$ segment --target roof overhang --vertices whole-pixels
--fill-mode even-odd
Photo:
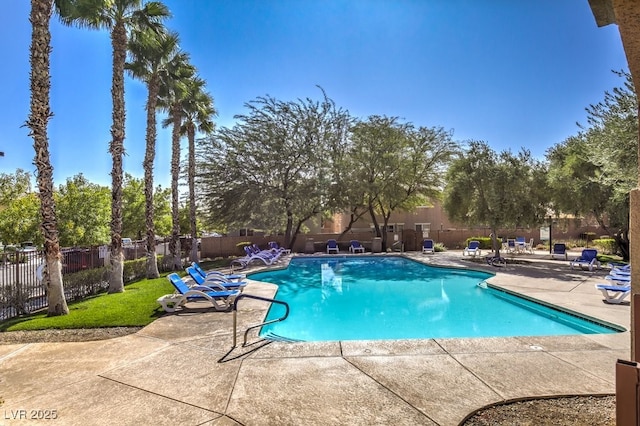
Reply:
[[[596,21],[596,24],[600,27],[615,23],[616,23],[616,20],[612,0],[589,0],[589,4]]]

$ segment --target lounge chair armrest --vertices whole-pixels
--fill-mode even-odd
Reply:
[[[219,282],[228,283],[233,282],[223,276],[219,275],[219,276],[214,275],[212,276],[208,276],[205,278],[205,282],[207,283],[212,282]]]
[[[224,291],[227,289],[222,285],[213,281],[209,281],[204,285],[198,285],[191,287],[192,290],[196,290],[205,292],[214,291]]]

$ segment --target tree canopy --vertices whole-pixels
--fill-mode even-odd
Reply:
[[[123,235],[138,240],[143,239],[146,234],[145,211],[144,179],[136,178],[129,174],[125,174],[125,178],[123,188]],[[156,234],[160,236],[166,236],[170,234],[171,228],[171,210],[169,201],[170,193],[170,189],[163,189],[159,184],[154,191],[154,217]]]
[[[346,130],[351,119],[347,111],[340,109],[326,96],[320,101],[308,99],[293,101],[281,101],[266,95],[246,104],[249,113],[235,117],[239,122],[232,128],[223,127],[200,144],[200,160],[197,174],[201,197],[211,223],[220,222],[240,228],[248,226],[273,231],[285,232],[285,245],[290,246],[306,221],[319,215],[331,202],[330,192],[332,181],[332,152],[346,136]]]
[[[638,120],[638,103],[631,76],[624,72],[616,72],[625,80],[623,85],[605,93],[603,101],[587,108],[587,125],[581,126],[580,132],[548,150],[550,195],[556,211],[578,215],[592,215],[606,232],[616,239],[624,259],[629,259],[629,192],[635,187],[638,180],[638,140],[637,136]]]
[[[387,232],[382,232],[387,228],[389,219],[394,211],[410,211],[420,205],[429,205],[433,199],[439,198],[442,189],[444,172],[455,152],[459,149],[449,133],[440,128],[415,127],[410,123],[401,123],[397,117],[371,116],[367,120],[356,123],[352,130],[352,145],[349,154],[351,170],[347,193],[357,195],[351,201],[363,203],[361,211],[368,210],[377,235],[381,238],[385,249]],[[351,212],[359,211],[357,205],[352,204],[350,208]],[[378,221],[378,216],[383,219],[382,230]]]
[[[101,186],[90,182],[81,174],[80,174],[66,180],[65,185],[60,185],[55,195],[58,218],[58,228],[60,236],[60,244],[64,247],[99,245],[109,243],[110,197],[110,189],[106,186]]]
[[[528,151],[523,149],[516,155],[507,150],[496,154],[484,141],[470,141],[467,150],[454,160],[446,175],[445,197],[443,205],[450,218],[471,225],[484,225],[491,228],[494,238],[494,249],[500,250],[496,240],[496,233],[499,228],[535,226],[544,222],[548,206],[546,191],[546,168],[543,163],[534,159]]]

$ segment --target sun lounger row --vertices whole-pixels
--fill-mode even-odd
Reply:
[[[630,265],[614,264],[610,264],[611,268],[610,273],[604,278],[610,282],[605,284],[604,283],[596,284],[596,288],[602,293],[605,303],[616,304],[624,303],[631,292],[631,272]]]
[[[260,262],[268,266],[272,265],[277,262],[286,251],[287,250],[262,250],[256,245],[254,244],[249,246],[245,246],[244,249],[246,256],[232,260],[231,264],[232,266],[237,265],[243,268],[247,267],[251,262]]]
[[[174,273],[167,276],[168,280],[174,285],[175,293],[160,297],[157,301],[166,312],[173,312],[178,308],[182,306],[189,301],[209,301],[216,310],[226,310],[230,308],[238,295],[243,291],[247,284],[244,274],[224,274],[218,271],[213,271],[205,272],[195,261],[185,270],[193,281],[192,285],[183,280],[178,274]]]
[[[208,301],[217,310],[221,311],[230,309],[235,299],[241,292],[239,289],[226,289],[218,284],[216,288],[206,285],[196,285],[189,287],[176,272],[166,276],[176,290],[176,293],[163,296],[156,300],[166,312],[173,312],[178,308],[190,301]]]

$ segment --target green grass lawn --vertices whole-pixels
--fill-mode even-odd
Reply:
[[[146,279],[126,285],[123,293],[97,295],[87,299],[69,304],[69,314],[63,316],[47,317],[45,312],[12,319],[0,323],[0,331],[32,330],[47,329],[65,329],[111,327],[144,326],[152,322],[164,313],[156,299],[165,294],[173,293],[174,289],[164,274],[160,278],[150,280]]]
[[[15,318],[0,322],[0,332],[5,331],[55,329],[68,329],[114,327],[139,327],[148,325],[164,313],[161,307],[156,301],[162,295],[174,293],[174,286],[166,279],[166,273],[155,279],[145,279],[126,285],[124,293],[110,294],[102,294],[69,304],[69,314],[63,316],[47,317],[46,312]],[[229,259],[217,259],[210,261],[200,262],[201,267],[206,270],[215,268],[228,267]]]
[[[610,262],[621,263],[628,263],[623,261],[622,257],[615,255],[610,255],[600,254],[596,256],[599,262],[600,261],[602,265],[608,265],[606,264]]]

